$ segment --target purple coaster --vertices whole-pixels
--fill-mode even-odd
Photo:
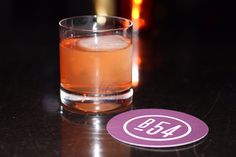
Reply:
[[[170,110],[158,109],[139,109],[122,113],[114,117],[108,122],[107,126],[107,130],[111,136],[120,141],[129,144],[137,146],[156,148],[163,148],[180,146],[192,143],[197,141],[203,138],[207,135],[209,130],[207,125],[199,119],[190,115],[180,112]]]

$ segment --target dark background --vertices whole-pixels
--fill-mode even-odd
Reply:
[[[233,3],[229,1],[216,1],[194,0],[190,1],[184,0],[175,1],[169,0],[159,0],[155,1],[151,0],[146,0],[153,3],[148,9],[144,10],[149,13],[150,18],[149,19],[148,34],[156,35],[157,38],[165,42],[170,43],[176,46],[174,51],[170,51],[169,53],[174,53],[179,47],[189,48],[191,52],[196,50],[195,53],[202,53],[207,56],[211,55],[211,58],[203,59],[204,55],[198,55],[199,58],[191,57],[195,60],[200,60],[204,62],[204,64],[208,64],[209,60],[207,59],[213,60],[214,65],[220,66],[224,62],[228,62],[229,65],[234,62],[232,57],[234,50],[235,37],[234,10]],[[21,1],[15,0],[2,0],[0,4],[0,12],[1,24],[0,28],[2,49],[1,52],[1,60],[6,60],[15,58],[18,62],[22,56],[34,57],[39,54],[33,52],[29,53],[23,49],[31,47],[33,43],[38,48],[48,44],[45,58],[48,58],[47,55],[56,59],[57,47],[53,47],[58,43],[58,21],[63,18],[78,15],[88,15],[95,14],[95,10],[94,1],[90,0],[86,1],[80,0],[57,0],[59,1],[47,0],[36,1],[26,0]],[[117,11],[116,15],[130,18],[130,13],[128,12],[130,8],[130,1],[116,0],[117,6],[116,4]],[[17,51],[13,51],[9,54],[6,47],[15,48],[21,46]],[[9,69],[11,64],[7,62],[2,65],[7,65]],[[195,50],[200,47],[204,47],[204,49]],[[189,51],[187,55],[192,55]],[[184,44],[184,42],[188,42],[188,44]]]
[[[98,137],[102,141],[108,141],[103,148],[102,156],[117,155],[117,151],[123,151],[130,150],[122,156],[188,156],[212,157],[233,156],[236,143],[235,129],[236,97],[236,86],[235,37],[235,19],[234,15],[235,9],[234,4],[229,1],[183,0],[160,0],[154,1],[148,0],[153,3],[146,10],[149,14],[149,25],[144,29],[140,31],[140,53],[142,60],[140,68],[140,79],[139,86],[135,88],[134,103],[135,108],[163,108],[177,110],[191,114],[205,121],[211,130],[207,138],[202,144],[181,150],[175,149],[167,152],[141,149],[121,144],[110,137],[105,133]],[[0,156],[6,157],[17,156],[80,156],[92,156],[93,144],[93,131],[83,126],[73,124],[61,119],[58,111],[60,103],[59,96],[59,80],[58,21],[63,18],[76,15],[95,14],[94,2],[90,0],[60,0],[56,1],[48,0],[33,1],[27,0],[1,0],[0,5],[0,103]],[[130,18],[129,7],[129,1],[117,1],[117,15]],[[82,142],[91,144],[86,148],[76,136],[82,136]],[[114,149],[105,149],[111,140]],[[73,135],[64,134],[69,132]]]

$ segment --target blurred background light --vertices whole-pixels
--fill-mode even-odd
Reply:
[[[133,22],[133,27],[134,31],[133,38],[133,56],[132,79],[132,85],[133,87],[137,87],[139,83],[139,67],[141,63],[141,57],[139,55],[139,36],[139,29],[143,26],[145,22],[144,19],[140,18],[141,9],[142,1],[142,0],[132,0],[131,6],[132,4],[131,11],[131,19]]]
[[[115,15],[116,13],[116,5],[115,0],[94,0],[95,5],[95,9],[96,15]]]

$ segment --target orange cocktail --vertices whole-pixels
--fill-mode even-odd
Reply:
[[[72,91],[79,94],[87,95],[106,94],[110,94],[122,92],[127,90],[131,88],[131,72],[132,56],[131,41],[121,36],[115,35],[106,35],[108,36],[94,37],[72,38],[65,39],[61,41],[60,46],[60,58],[61,80],[61,87],[68,91]]]
[[[59,22],[60,28],[60,96],[63,110],[80,114],[98,114],[122,111],[130,107],[132,103],[133,91],[131,87],[132,77],[132,22],[129,20],[124,18],[111,16],[80,16],[63,19]]]

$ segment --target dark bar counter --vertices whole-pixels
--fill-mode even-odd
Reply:
[[[202,5],[194,4],[189,12],[184,5],[167,3],[162,3],[167,9],[160,18],[156,13],[152,17],[148,27],[135,33],[136,49],[140,58],[138,66],[139,70],[138,85],[134,87],[134,99],[132,109],[148,108],[169,109],[187,113],[192,115],[204,121],[209,127],[209,134],[202,140],[189,145],[165,149],[150,149],[128,145],[120,142],[110,136],[105,129],[107,121],[113,116],[99,117],[75,117],[67,114],[62,116],[60,112],[59,79],[58,20],[64,16],[70,16],[76,12],[65,13],[58,11],[62,5],[58,6],[58,10],[54,10],[55,16],[51,13],[49,8],[42,12],[46,20],[35,13],[27,18],[23,17],[27,11],[22,11],[18,8],[12,15],[8,14],[0,28],[1,37],[0,42],[1,49],[0,68],[0,157],[7,157],[97,157],[175,157],[234,157],[234,149],[236,145],[236,115],[236,80],[235,43],[234,28],[231,24],[232,17],[230,4],[223,5],[219,2],[212,5],[206,2]],[[77,15],[93,13],[82,11]],[[11,8],[10,2],[4,4]],[[40,3],[39,7],[44,5]],[[13,9],[18,7],[14,5]]]

